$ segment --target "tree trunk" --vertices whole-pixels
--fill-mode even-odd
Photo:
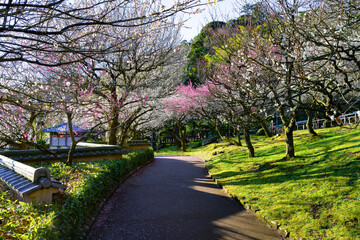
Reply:
[[[326,103],[324,104],[326,112],[326,117],[323,123],[323,128],[330,128],[331,126],[331,124],[332,120],[331,120],[329,112],[331,108],[330,107],[331,98],[330,98],[328,94],[326,97]],[[321,127],[320,125],[319,127]]]
[[[248,149],[248,157],[250,158],[255,157],[254,147],[253,147],[251,142],[250,135],[248,127],[245,127],[244,130],[244,137],[246,145]]]
[[[216,129],[221,139],[224,139],[232,144],[234,144],[236,146],[242,146],[240,141],[240,137],[238,135],[238,138],[239,142],[232,139],[226,136],[223,136],[221,133],[220,129],[219,129],[217,124],[215,125],[216,127]]]
[[[29,146],[24,142],[19,143],[11,140],[6,140],[2,139],[0,140],[6,141],[7,144],[20,150],[29,150]]]
[[[186,152],[186,140],[185,135],[182,129],[182,127],[180,121],[178,121],[177,124],[178,129],[181,141],[181,148],[183,152]]]
[[[186,150],[186,140],[185,135],[182,130],[180,136],[181,137],[182,151],[185,152]]]
[[[272,135],[265,122],[263,121],[261,121],[260,124],[265,133],[265,134],[268,138],[272,137]]]
[[[240,145],[237,146],[242,146],[241,139],[241,135],[239,130],[237,134],[238,141],[236,142]]]
[[[109,138],[109,144],[112,145],[117,145],[118,141],[117,142],[118,129],[120,125],[119,120],[119,109],[117,106],[118,101],[118,97],[116,87],[117,86],[113,85],[111,91],[111,105],[112,103],[111,110],[111,114],[112,118],[110,123]]]
[[[72,166],[74,155],[74,154],[76,147],[76,143],[72,142],[72,144],[68,153],[68,156],[66,161],[66,165],[71,166]]]
[[[175,126],[174,125],[173,134],[172,134],[174,141],[174,143],[177,147],[178,148],[180,149],[181,147],[181,142],[178,137],[177,135]]]
[[[72,123],[72,115],[69,111],[66,115],[67,115],[68,125],[69,129],[69,133],[72,143],[70,149],[68,153],[68,156],[66,161],[66,165],[71,166],[73,162],[73,159],[76,146],[77,143],[75,139]]]
[[[290,121],[290,123],[285,128],[285,133],[286,139],[285,137],[286,145],[286,158],[291,158],[295,157],[295,151],[293,134],[296,124],[296,119],[294,116]]]
[[[127,146],[129,139],[128,134],[127,136],[127,132],[124,132],[120,133],[125,135],[121,136],[120,140],[118,141],[118,145],[122,147],[123,147]]]
[[[117,145],[117,139],[118,129],[120,125],[119,120],[119,114],[117,112],[113,112],[113,118],[110,123],[109,138],[109,145]]]
[[[172,145],[176,145],[178,149],[179,148],[180,150],[181,146],[181,141],[180,141],[178,136],[177,135],[176,131],[176,127],[174,124],[172,131],[173,132],[168,131],[168,130],[163,133],[173,136],[172,137],[172,141],[169,143]]]
[[[312,122],[313,118],[313,112],[311,111],[306,111],[307,115],[307,121],[306,126],[311,137],[312,136],[317,136],[317,134],[314,130]]]
[[[118,131],[118,135],[119,135],[117,139],[117,144],[122,147],[126,146],[128,142],[129,138],[129,127],[127,123],[123,123],[118,129],[119,129]]]

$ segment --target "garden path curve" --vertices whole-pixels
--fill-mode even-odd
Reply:
[[[157,156],[154,162],[143,168],[125,182],[116,190],[99,215],[88,236],[89,240],[109,239],[140,240],[165,240],[222,239],[276,240],[281,239],[275,232],[267,228],[264,224],[257,220],[254,214],[248,212],[219,188],[206,173],[202,159],[193,157],[181,156]]]

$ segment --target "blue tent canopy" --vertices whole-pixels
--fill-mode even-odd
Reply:
[[[68,123],[62,123],[56,126],[44,129],[42,132],[57,133],[63,132],[68,133],[69,131],[69,127]],[[80,133],[81,133],[89,131],[75,124],[73,124],[73,131]]]

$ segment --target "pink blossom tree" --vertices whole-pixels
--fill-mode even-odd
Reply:
[[[167,114],[168,118],[174,121],[178,131],[179,135],[173,134],[175,138],[179,138],[179,142],[181,143],[181,147],[182,151],[186,152],[186,139],[184,131],[184,127],[187,122],[193,117],[193,110],[195,107],[197,94],[192,85],[191,84],[187,86],[183,85],[178,86],[175,92],[175,94],[163,100],[164,109]]]
[[[257,52],[251,49],[251,44],[254,40],[251,31],[258,31],[239,26],[238,30],[230,29],[229,32],[216,33],[221,34],[220,41],[216,43],[216,38],[214,38],[214,54],[206,56],[208,63],[203,68],[203,75],[207,83],[214,86],[210,91],[214,98],[222,102],[224,114],[234,119],[237,124],[243,129],[245,142],[248,149],[249,157],[253,157],[255,153],[250,138],[249,129],[259,124],[268,132],[265,119],[271,115],[267,113],[271,111],[270,96],[270,92],[267,88],[263,79],[264,73],[258,65],[250,60],[256,57]]]

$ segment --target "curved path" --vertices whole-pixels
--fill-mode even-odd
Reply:
[[[105,206],[91,230],[88,239],[95,240],[104,239],[145,240],[173,240],[177,239],[182,240],[204,239],[208,240],[215,239],[233,239],[270,240],[281,239],[278,235],[256,219],[255,215],[247,212],[234,200],[226,195],[205,173],[203,159],[181,156],[157,156],[155,161],[138,172],[120,186]]]

